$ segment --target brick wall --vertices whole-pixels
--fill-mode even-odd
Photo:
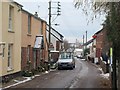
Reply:
[[[97,33],[96,44],[96,51],[97,49],[96,54],[98,58],[99,56],[100,58],[102,49],[103,41],[103,31],[101,31],[98,35]]]
[[[24,70],[26,66],[27,62],[27,48],[26,47],[22,47],[21,52],[21,69]]]
[[[60,41],[56,41],[56,51],[59,51],[60,49]]]
[[[34,69],[37,68],[40,65],[41,55],[42,55],[42,52],[40,53],[40,50],[33,50],[33,47],[30,47],[30,53],[29,53],[30,55],[29,55],[29,59],[31,61],[31,69]],[[27,69],[27,66],[28,64],[27,64],[27,61],[28,61],[28,51],[27,51],[28,48],[27,47],[22,47],[21,58],[23,59],[21,60],[21,67],[22,67],[22,70],[26,70]],[[33,58],[36,57],[36,58]],[[36,52],[36,53],[35,52]],[[35,54],[34,53],[35,53]],[[35,56],[34,56],[35,55]]]

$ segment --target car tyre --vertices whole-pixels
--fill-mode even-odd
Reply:
[[[58,71],[59,70],[62,68],[58,67]]]
[[[75,68],[75,65],[72,67]]]

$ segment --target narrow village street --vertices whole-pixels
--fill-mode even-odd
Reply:
[[[101,78],[100,74],[103,73],[99,70],[100,69],[91,63],[92,62],[83,61],[79,59],[77,60],[76,61],[76,68],[72,70],[58,70],[52,71],[48,74],[44,74],[39,76],[40,77],[37,77],[30,81],[20,84],[16,86],[10,88],[101,88],[100,83],[100,78]]]
[[[84,0],[23,0],[1,0],[0,3],[0,65],[0,90],[13,89],[48,89],[52,88],[57,89],[90,89],[98,89],[102,90],[104,89],[115,90],[119,90],[120,86],[120,46],[120,0],[116,1],[102,0],[104,1]]]

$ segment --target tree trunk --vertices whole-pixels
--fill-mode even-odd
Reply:
[[[116,59],[117,56],[116,51],[116,47],[114,43],[113,46],[114,44],[113,49],[113,67],[112,80],[112,86],[113,90],[117,90],[117,83],[116,70],[116,61],[117,57]]]

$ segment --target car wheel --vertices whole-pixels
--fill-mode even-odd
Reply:
[[[58,67],[58,71],[59,70],[62,68]]]
[[[75,68],[75,65],[72,67]]]
[[[75,69],[74,68],[74,66],[71,66],[71,70]]]

